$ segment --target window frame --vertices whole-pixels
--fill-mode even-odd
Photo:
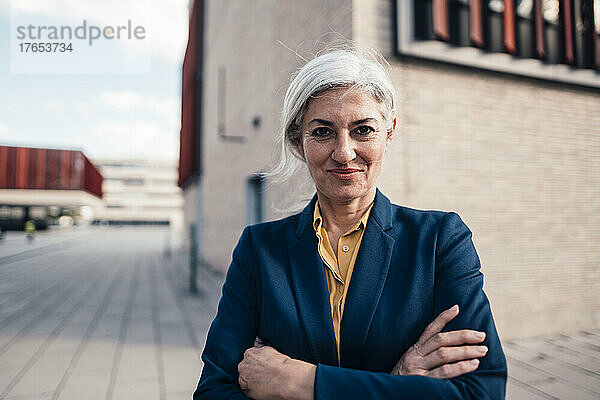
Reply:
[[[507,53],[493,53],[474,47],[457,47],[445,42],[437,40],[424,40],[416,39],[414,35],[414,11],[413,0],[396,0],[396,13],[395,17],[396,27],[396,38],[395,51],[397,55],[437,61],[457,65],[545,80],[600,89],[600,72],[592,69],[577,69],[564,64],[547,64],[536,58],[519,58]]]

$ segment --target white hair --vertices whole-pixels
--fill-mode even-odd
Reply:
[[[395,108],[395,90],[388,72],[391,68],[382,56],[371,50],[362,49],[352,46],[346,46],[345,48],[328,50],[309,61],[294,74],[287,90],[282,109],[281,124],[277,137],[277,142],[280,148],[279,160],[272,170],[265,174],[275,182],[284,182],[294,175],[304,163],[302,156],[298,153],[297,146],[301,141],[302,136],[301,127],[311,99],[325,91],[337,88],[347,88],[351,90],[360,90],[370,94],[381,105],[381,111],[387,130],[391,132]]]

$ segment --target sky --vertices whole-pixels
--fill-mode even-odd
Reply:
[[[188,33],[188,0],[0,0],[0,144],[82,150],[91,159],[130,158],[177,161],[179,150],[181,87],[181,69]],[[43,53],[23,52],[21,44],[33,42],[71,43],[73,51]],[[51,40],[49,27],[63,27],[63,37]],[[78,26],[83,26],[79,32],[81,39],[66,36],[69,28],[74,32]],[[25,27],[26,38],[19,36],[19,26]],[[137,38],[130,35],[134,27],[139,27]],[[129,20],[131,25],[128,39],[126,27]],[[30,25],[34,26],[32,35],[26,28]],[[41,33],[34,28],[46,26]],[[90,39],[99,33],[100,38]]]

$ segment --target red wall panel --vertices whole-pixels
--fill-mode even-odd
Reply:
[[[41,189],[45,188],[45,176],[46,154],[46,149],[36,149],[37,157],[36,171],[36,175],[35,188]]]
[[[58,189],[60,185],[60,150],[46,150],[46,165],[45,167],[46,175],[45,189]]]
[[[565,61],[571,65],[574,61],[573,39],[572,16],[571,0],[561,0],[560,5],[562,13],[563,19],[564,36],[565,52]]]
[[[449,19],[448,0],[433,0],[433,25],[434,33],[440,38],[444,40],[448,40],[450,36],[449,31]]]
[[[27,149],[23,148],[16,148],[16,180],[15,184],[16,188],[20,188],[22,189],[27,187],[27,181],[28,163],[29,159]]]
[[[73,152],[69,154],[71,155],[70,162],[70,173],[69,178],[70,184],[70,188],[76,188],[81,187],[83,181],[82,181],[84,174],[84,168],[83,153],[79,152]]]
[[[544,58],[546,53],[545,51],[544,34],[544,23],[542,11],[542,0],[534,0],[534,10],[535,30],[535,34],[536,48],[537,54],[540,58]]]
[[[98,197],[102,197],[101,187],[103,178],[97,168],[79,151],[0,146],[0,188],[9,189],[37,189],[60,190],[85,190]]]
[[[504,10],[504,45],[506,49],[509,53],[516,53],[516,45],[515,22],[515,7],[514,0],[504,0],[505,5]]]
[[[484,43],[482,7],[482,0],[471,0],[470,7],[470,37],[472,42],[478,47],[482,47]],[[485,5],[487,8],[487,1]]]
[[[7,186],[8,169],[7,162],[7,158],[8,148],[4,146],[0,146],[0,188],[6,188]]]
[[[201,74],[203,50],[202,46],[203,28],[202,24],[203,12],[203,0],[197,0],[193,2],[190,15],[189,34],[182,70],[182,107],[180,141],[179,174],[178,184],[182,187],[191,177],[200,174],[200,165],[201,119],[199,114],[201,110],[198,106],[200,104],[202,85],[197,77]]]
[[[59,175],[59,189],[69,189],[69,184],[68,180],[69,176],[69,151],[62,150],[60,154]]]
[[[100,173],[90,161],[84,155],[84,182],[83,189],[96,196],[102,198],[103,194],[101,188],[103,179]]]
[[[31,189],[35,189],[36,171],[37,161],[37,157],[38,149],[30,149],[27,153],[28,163],[28,167],[26,173],[26,188]]]
[[[6,188],[16,188],[16,147],[9,147],[7,152],[6,159],[7,176],[6,179]]]

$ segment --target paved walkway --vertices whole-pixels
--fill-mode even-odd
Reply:
[[[199,277],[204,287],[211,289],[202,297],[188,296],[184,286],[183,265],[176,261],[166,263],[161,255],[166,230],[162,229],[99,228],[91,234],[74,237],[69,242],[59,241],[54,245],[33,248],[25,251],[13,251],[4,257],[0,246],[0,399],[190,399],[201,369],[199,357],[209,323],[212,319],[222,278],[206,272]]]
[[[62,233],[58,236],[38,237],[32,246],[14,234],[0,244],[0,399],[20,400],[123,399],[165,400],[190,399],[201,369],[200,355],[208,327],[215,312],[223,277],[201,268],[199,275],[201,296],[189,296],[187,290],[184,258],[163,259],[162,252],[166,231],[162,228],[99,228]],[[524,340],[504,343],[510,366],[508,399],[600,399],[600,330],[571,336]]]
[[[600,399],[600,330],[563,335],[542,338],[524,339],[503,343],[509,366],[509,379],[507,391],[507,398],[513,400],[561,399],[570,400],[585,400]]]
[[[0,259],[10,255],[15,255],[24,252],[28,252],[33,249],[37,249],[54,245],[68,246],[70,240],[80,237],[93,234],[98,231],[97,227],[78,226],[62,227],[54,227],[53,225],[52,229],[37,231],[35,234],[35,240],[29,241],[23,232],[13,232],[15,231],[4,232],[4,235],[0,241]]]

